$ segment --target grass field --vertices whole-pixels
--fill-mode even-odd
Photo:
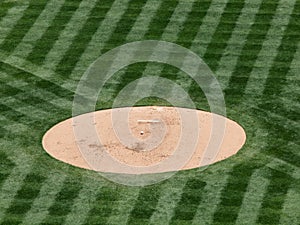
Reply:
[[[121,224],[273,224],[295,225],[300,223],[300,147],[299,138],[300,122],[300,0],[57,0],[0,0],[0,208],[0,225],[21,224]],[[247,134],[247,143],[237,155],[214,165],[203,171],[196,169],[180,172],[170,179],[158,184],[144,187],[129,187],[111,183],[94,172],[72,167],[49,157],[41,145],[42,135],[53,125],[71,116],[73,96],[79,80],[89,65],[101,55],[113,48],[128,42],[151,39],[173,42],[192,50],[204,60],[215,74],[221,85],[225,96],[227,116],[243,126]],[[114,97],[125,85],[142,76],[161,76],[180,84],[189,94],[199,109],[209,110],[205,97],[195,82],[179,70],[159,63],[139,63],[127,67],[116,74],[106,84],[97,105],[98,109],[111,108]],[[140,105],[166,104],[158,98],[140,100]]]

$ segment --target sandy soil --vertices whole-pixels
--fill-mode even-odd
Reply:
[[[79,167],[98,171],[118,173],[155,173],[194,168],[214,163],[236,154],[245,143],[246,137],[243,128],[233,121],[221,116],[207,112],[197,110],[169,107],[142,107],[122,108],[110,110],[103,110],[83,115],[63,121],[52,127],[43,137],[43,148],[53,157],[66,163]]]

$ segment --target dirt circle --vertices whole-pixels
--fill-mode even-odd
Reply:
[[[187,151],[186,153],[191,155],[180,169],[190,169],[202,166],[203,159],[206,150],[213,137],[211,135],[213,117],[225,120],[224,133],[218,150],[207,164],[211,164],[229,157],[237,153],[245,143],[246,135],[243,129],[240,125],[233,121],[218,115],[203,111],[184,108],[147,106],[143,107],[119,108],[107,110],[103,110],[75,117],[79,119],[87,116],[93,118],[93,126],[97,134],[101,144],[91,141],[91,133],[88,127],[78,127],[73,117],[59,123],[45,133],[42,143],[44,148],[50,155],[56,159],[75,166],[87,169],[105,172],[120,173],[135,173],[134,170],[129,171],[117,169],[108,166],[102,166],[101,169],[95,169],[86,157],[90,152],[91,158],[102,157],[107,154],[121,164],[137,167],[145,167],[159,164],[176,154],[176,150],[183,136],[182,131],[188,132],[185,136],[191,137],[196,143],[196,147],[192,153]],[[193,114],[196,115],[200,132],[196,133],[195,129],[188,129],[193,126],[192,122],[183,129],[183,120],[181,115],[182,111],[188,117]],[[143,173],[155,173],[173,171],[172,166],[165,166]],[[79,129],[82,135],[75,135],[74,129]],[[82,151],[82,146],[85,146],[85,152]],[[183,158],[178,156],[177,161]],[[122,115],[116,117],[113,115]]]

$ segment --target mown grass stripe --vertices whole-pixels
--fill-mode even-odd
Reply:
[[[243,163],[242,164],[238,164],[234,166],[227,181],[226,185],[222,191],[221,200],[217,207],[217,208],[214,214],[214,220],[213,218],[214,223],[219,223],[223,222],[230,223],[235,223],[246,192],[247,192],[248,184],[253,173],[260,165],[255,164]]]
[[[98,0],[82,0],[76,11],[73,13],[72,17],[69,21],[65,26],[65,28],[61,31],[59,36],[45,57],[43,63],[43,67],[48,69],[54,71],[60,61],[70,47],[74,39],[86,24],[87,19],[90,18],[92,11],[98,2]]]
[[[279,95],[284,84],[286,84],[287,80],[286,78],[290,69],[290,66],[293,60],[297,50],[297,47],[300,41],[300,37],[294,37],[289,34],[295,29],[300,29],[299,19],[300,7],[300,3],[295,1],[294,0],[295,5],[291,4],[290,8],[293,8],[293,11],[288,13],[292,14],[290,15],[288,24],[286,28],[275,58],[274,59],[272,66],[269,72],[264,84],[263,95],[267,95],[271,96],[277,94],[275,95]],[[280,61],[285,63],[284,67],[276,66]],[[279,114],[279,111],[275,112]]]
[[[127,8],[122,17],[118,22],[115,28],[115,32],[113,32],[109,38],[105,43],[104,46],[101,51],[104,53],[124,43],[126,40],[127,35],[129,34],[132,28],[132,27],[142,11],[143,7],[147,4],[147,0],[142,0],[138,2],[134,1],[130,1]]]
[[[296,1],[289,1],[281,0],[274,15],[274,17],[270,24],[270,27],[267,35],[259,52],[255,63],[251,67],[249,64],[249,71],[251,68],[251,72],[246,80],[246,84],[243,85],[243,92],[238,92],[247,96],[252,96],[257,98],[259,96],[263,93],[264,88],[268,74],[271,68],[272,64],[275,59],[276,53],[281,50],[279,49],[284,33],[286,33],[286,27],[291,20],[291,16],[294,5]],[[279,37],[275,39],[274,37],[275,33]],[[248,50],[253,49],[252,47]]]
[[[282,160],[278,158],[275,158],[271,156],[268,157],[270,158],[269,160],[270,162],[266,165],[270,168],[271,168],[284,172],[288,173],[292,178],[296,180],[300,180],[300,173],[296,173],[299,172],[299,167],[297,167]],[[299,148],[299,145],[296,144],[292,142],[290,142],[286,145],[290,148],[295,148],[293,149]]]
[[[166,31],[167,29],[168,31],[167,26],[171,25],[171,21],[175,19],[173,15],[176,15],[176,10],[180,10],[180,9],[177,4],[183,4],[182,2],[176,1],[168,1],[164,0],[158,11],[156,12],[156,16],[152,19],[147,31],[145,34],[144,39],[153,39],[153,40],[157,39],[161,39],[161,38]]]
[[[171,42],[175,41],[177,36],[180,31],[178,28],[183,25],[184,21],[186,20],[187,16],[192,9],[193,2],[176,1],[175,0],[171,6],[168,4],[168,12],[164,12],[164,4],[169,3],[167,1],[162,4],[161,8],[157,12],[157,16],[152,20],[148,30],[144,38],[148,39],[150,34],[152,35],[150,39],[154,38],[156,39],[160,39]],[[151,63],[145,64],[145,68],[143,72],[142,77],[150,74],[159,75],[163,69],[163,65],[159,64],[159,65]],[[125,83],[122,79],[119,83],[123,84]],[[157,18],[160,18],[160,23],[158,23]],[[155,32],[150,32],[150,30],[155,30]],[[166,59],[169,55],[165,55]],[[165,17],[165,20],[161,19]],[[141,85],[140,83],[137,85]]]
[[[153,18],[161,7],[161,4],[164,2],[161,0],[157,1],[147,1],[138,17],[137,18],[135,22],[130,31],[126,37],[126,42],[140,41],[143,38],[149,27]]]
[[[82,187],[81,178],[82,177],[77,177],[76,181],[72,178],[71,177],[67,177],[59,193],[56,195],[55,200],[48,210],[48,214],[41,224],[63,224],[65,221],[66,217],[70,212],[75,199],[76,199]]]
[[[16,7],[16,3],[12,2],[1,1],[0,4],[0,20],[6,15],[9,10],[10,9],[14,7],[15,5]]]
[[[3,91],[0,91],[0,99],[2,98],[3,99],[3,103],[10,99],[15,98],[13,99],[18,99],[19,96],[26,95],[34,96],[42,99],[46,102],[49,102],[51,106],[55,105],[55,108],[59,108],[65,110],[66,112],[69,108],[69,112],[71,109],[71,99],[66,100],[66,99],[61,96],[56,95],[55,93],[44,90],[42,88],[38,87],[32,83],[27,83],[23,84],[23,82],[19,88],[18,84],[14,85],[14,83],[10,84],[10,82],[5,83],[0,81],[0,83],[3,87]],[[22,112],[21,107],[30,109],[33,114],[33,118],[37,116],[44,116],[49,113],[43,109],[24,103],[23,104],[21,100],[16,100],[17,102],[12,104],[20,103],[22,104],[18,104],[17,110]],[[59,98],[64,101],[64,103],[58,104],[54,104],[50,103],[55,99],[57,99]],[[32,93],[32,88],[36,89],[36,92]],[[35,116],[34,112],[38,112]],[[69,107],[66,106],[69,105]],[[5,91],[8,90],[10,91]],[[55,90],[50,90],[53,91]],[[29,110],[24,110],[27,111]]]
[[[193,2],[192,10],[191,10],[186,19],[181,27],[180,33],[179,31],[178,33],[176,43],[184,47],[189,48],[190,48],[193,43],[193,42],[197,40],[195,38],[203,21],[212,2],[213,1],[205,1],[199,0]]]
[[[41,0],[43,1],[30,1],[29,5],[24,12],[23,16],[20,18],[13,28],[6,37],[5,40],[1,43],[0,48],[1,49],[7,52],[12,52],[15,48],[22,40],[25,35],[38,17],[43,10],[46,5],[47,1],[45,0]]]
[[[138,17],[137,18],[130,31],[126,37],[126,41],[124,42],[131,42],[135,40],[141,40],[147,30],[147,28],[153,17],[161,4],[162,1],[154,1],[156,2],[151,1],[147,1]],[[101,94],[102,100],[104,95],[106,99],[111,99],[111,94],[113,94],[114,87],[118,85],[118,84],[114,79],[109,80],[103,88],[103,92],[106,94]],[[119,72],[114,76],[121,76],[125,73]],[[102,105],[104,107],[105,107],[103,103]]]
[[[118,202],[121,193],[124,189],[123,187],[118,185],[113,185],[115,186],[104,186],[100,189],[95,197],[94,202],[95,203],[91,205],[91,209],[88,216],[84,222],[84,224],[88,225],[91,224],[107,224],[107,222],[110,216],[113,212],[114,207]]]
[[[212,175],[212,177],[208,177],[205,181],[206,185],[202,191],[203,191],[202,196],[202,200],[198,207],[193,220],[191,224],[196,225],[200,225],[213,224],[213,218],[214,214],[217,209],[217,207],[221,200],[223,190],[227,182],[229,175],[230,174],[226,171],[221,170],[222,176],[218,176],[218,178],[217,179],[215,175]]]
[[[114,205],[114,207],[110,216],[107,220],[106,223],[110,225],[116,225],[114,224],[123,225],[127,224],[130,214],[131,210],[132,211],[136,201],[139,195],[139,189],[135,187],[129,187],[120,193],[119,200]]]
[[[156,40],[159,40],[163,34],[165,29],[167,25],[168,26],[169,21],[172,21],[172,16],[176,11],[176,9],[180,11],[180,7],[178,7],[178,1],[173,1],[171,5],[169,1],[163,1],[160,6],[160,7],[156,12],[155,16],[153,16],[146,33],[144,37],[140,37],[143,39],[146,38],[148,33],[150,29],[155,29],[150,27],[153,26],[160,31],[156,31],[157,36],[152,38]],[[125,85],[138,78],[138,76],[142,76],[139,73],[131,73],[130,77],[129,75],[128,77],[128,71],[132,68],[134,68],[134,66],[129,66],[124,69],[121,73],[117,74],[118,78],[118,84],[115,86],[113,94],[114,95],[109,98],[114,99],[116,95]],[[142,63],[143,64],[139,64],[140,68],[139,70],[143,75],[146,74],[154,74],[159,72],[154,69],[154,67],[158,67],[158,71],[162,67],[157,65],[152,64]],[[157,18],[160,18],[160,23],[156,24],[157,23],[152,21],[157,21]],[[168,8],[167,12],[163,9]],[[147,70],[147,64],[149,68]]]
[[[184,27],[181,31],[177,36],[176,43],[182,44],[187,48],[196,49],[196,39],[198,34],[202,29],[203,26],[205,26],[204,20],[208,17],[207,13],[212,5],[213,7],[214,2],[208,1],[203,2],[201,1],[195,1],[192,10],[189,14],[183,26]],[[195,89],[199,88],[195,81],[188,77],[181,71],[172,72],[172,68],[165,66],[163,71],[161,72],[161,76],[166,78],[171,79],[178,84],[187,91],[189,95],[194,102],[202,102],[197,100],[203,96],[203,92]],[[178,96],[177,90],[174,86],[170,92],[170,96]],[[186,104],[184,98],[181,98],[181,103],[178,99],[178,105],[183,106]],[[183,66],[190,59],[183,59]],[[196,107],[201,108],[205,107],[202,105],[200,106],[196,103]],[[200,24],[197,26],[195,21],[194,21],[196,16],[198,21],[196,22]],[[170,74],[175,74],[175,76],[170,76]]]
[[[227,45],[218,64],[216,74],[222,88],[223,90],[227,87],[229,80],[238,62],[238,59],[242,52],[242,50],[252,26],[252,24],[255,24],[255,20],[256,16],[259,11],[262,0],[246,0],[244,6],[238,19],[237,20],[236,25],[229,40],[228,39]]]
[[[35,128],[38,129],[38,125],[34,125],[34,121],[29,119],[31,118],[27,116],[27,115],[22,112],[16,111],[13,106],[11,106],[4,104],[0,103],[0,108],[3,109],[2,113],[2,117],[6,118],[4,119],[12,123],[20,123],[26,125],[31,126],[31,129]]]
[[[10,8],[5,16],[6,17],[1,18],[0,23],[0,46],[1,46],[3,42],[9,34],[10,32],[15,26],[21,18],[22,18],[28,7],[29,6],[28,1],[24,1],[24,3],[20,5],[16,5],[15,7]]]
[[[63,0],[52,0],[47,3],[47,4],[35,22],[26,34],[22,40],[22,41],[14,50],[11,54],[22,58],[26,58],[29,53],[30,53],[37,41],[41,38],[43,34],[47,29],[50,25],[52,21],[61,8],[65,1]]]
[[[265,138],[266,144],[263,153],[280,159],[288,163],[297,167],[300,167],[300,157],[293,147],[291,147],[287,144],[290,142],[294,142],[297,138],[298,134],[297,130],[289,128],[284,126],[285,121],[280,120],[276,120],[276,118],[270,117],[272,118],[267,117],[264,111],[259,108],[252,108],[248,111],[251,115],[255,115],[260,119],[260,123],[268,133],[266,140]],[[277,141],[275,143],[273,138]]]
[[[206,186],[206,182],[205,182],[200,179],[196,177],[193,177],[187,181],[184,186],[180,201],[177,204],[175,208],[173,216],[171,220],[171,223],[179,223],[177,224],[183,223],[181,222],[187,223],[192,221],[197,211],[199,205],[202,199],[202,195],[204,187]]]
[[[0,151],[0,188],[1,188],[5,180],[6,180],[10,173],[12,169],[15,165],[16,164],[12,162],[4,152]],[[0,129],[5,133],[0,134],[3,135],[4,137],[6,130],[1,127]]]
[[[55,71],[59,74],[61,74],[64,79],[67,79],[70,75],[73,69],[81,55],[84,51],[91,39],[94,34],[105,17],[110,8],[114,1],[103,1],[101,0],[96,3],[94,8],[91,11],[88,18],[85,23],[82,27],[78,32],[68,49],[62,57],[61,57],[59,62],[57,63]],[[81,34],[85,34],[84,36]]]
[[[33,75],[42,79],[43,80],[48,81],[62,88],[67,92],[69,92],[73,93],[75,90],[76,85],[74,81],[69,82],[73,84],[74,90],[69,88],[70,89],[61,87],[61,82],[58,82],[62,79],[60,79],[56,76],[54,72],[36,65],[24,59],[17,57],[14,56],[8,57],[10,55],[0,50],[0,64],[4,63],[12,67],[20,70]]]
[[[114,47],[117,47],[119,44],[124,42],[126,36],[130,30],[136,18],[140,13],[142,8],[145,3],[145,0],[141,1],[130,1],[124,13],[121,18],[117,23],[114,32],[111,33],[109,39],[105,41],[104,46],[100,49],[102,53],[104,53]],[[83,39],[81,35],[77,37],[83,42],[81,43],[80,41],[75,39],[73,42],[73,50],[71,47],[58,66],[56,72],[63,75],[66,80],[71,74],[78,60],[86,48],[90,41],[94,32],[96,31],[100,24],[96,24],[96,25],[86,40]],[[100,13],[96,11],[95,13],[99,13],[101,15],[106,14],[108,8],[104,8],[104,13]],[[107,4],[111,4],[111,1],[107,0]],[[105,19],[104,15],[101,19]],[[102,20],[98,20],[99,23]],[[77,46],[77,42],[79,42]],[[76,50],[74,53],[74,49]]]
[[[203,56],[203,58],[214,72],[217,69],[218,63],[222,56],[229,40],[236,25],[236,23],[241,13],[244,6],[244,1],[239,1],[229,0],[223,12],[219,23],[206,50],[206,51]]]
[[[183,193],[186,182],[186,179],[182,178],[177,179],[174,177],[160,185],[162,185],[160,196],[156,208],[149,221],[149,224],[169,224],[173,215],[174,210],[180,200]]]
[[[79,76],[80,78],[84,72],[93,61],[98,58],[102,51],[101,51],[105,44],[109,39],[112,34],[115,30],[118,23],[121,19],[127,8],[130,0],[115,0],[112,6],[106,15],[100,26],[99,26],[97,30],[94,34],[91,40],[85,49],[72,72],[71,76],[68,78],[77,80]],[[61,85],[64,87],[70,87],[70,80],[68,80]],[[75,88],[78,85],[76,84]]]
[[[265,168],[261,168],[254,171],[250,178],[246,193],[245,194],[243,200],[243,202],[239,210],[237,219],[236,220],[235,224],[255,224],[256,221],[258,216],[259,208],[260,210],[262,200],[267,190],[266,190],[269,184],[270,180],[269,180],[262,175],[262,173],[264,173]]]
[[[27,71],[25,71],[17,67],[11,66],[10,64],[6,63],[1,63],[0,61],[0,67],[2,71],[14,77],[14,79],[22,81],[22,88],[26,87],[24,85],[28,86],[41,91],[45,91],[53,94],[60,98],[62,98],[66,100],[66,101],[70,101],[73,99],[73,95],[74,93],[65,89],[58,85],[52,82],[39,77],[34,74]],[[5,82],[8,87],[13,88],[8,93],[2,92],[1,96],[13,96],[9,94],[11,94],[15,95],[24,92],[19,90],[19,88],[10,86],[7,83],[9,82]]]
[[[16,156],[12,161],[17,165],[11,170],[10,174],[4,182],[1,188],[0,193],[0,223],[2,223],[5,216],[5,214],[7,210],[11,205],[13,203],[14,199],[24,183],[24,180],[28,173],[29,174],[32,170],[32,162],[23,154],[17,154],[17,158]]]
[[[153,185],[149,186],[140,188],[137,200],[136,201],[128,219],[127,224],[146,224],[150,221],[149,220],[154,212],[158,202],[160,195],[161,190],[161,186],[157,185]]]
[[[53,204],[54,204],[55,198],[58,193],[61,189],[66,178],[65,174],[51,172],[47,178],[43,183],[38,196],[34,200],[32,204],[31,208],[26,214],[22,222],[22,225],[30,224],[32,225],[41,224],[42,222],[46,217],[47,216],[49,207]]]
[[[30,53],[27,58],[27,60],[39,65],[41,65],[43,62],[47,54],[53,46],[55,42],[59,36],[60,32],[64,29],[66,24],[68,23],[72,16],[74,12],[78,9],[80,2],[79,0],[74,1],[70,0],[65,0],[65,1],[61,9],[54,19],[51,24],[48,28],[43,34],[43,36],[39,39]]]
[[[209,43],[210,43],[217,28],[220,23],[221,17],[226,7],[229,0],[221,0],[223,1],[216,0],[212,0],[212,1],[208,10],[204,18],[203,19],[202,23],[198,32],[190,49],[198,55],[202,57],[203,57],[207,49]]]
[[[97,202],[97,196],[102,186],[102,184],[98,182],[95,182],[95,180],[87,179],[83,179],[83,186],[79,193],[77,197],[74,201],[72,207],[71,212],[68,214],[64,223],[66,225],[70,224],[71,225],[78,225],[82,224],[89,218],[90,212],[90,211],[95,204],[102,204],[102,202]],[[113,196],[110,198],[114,198]],[[110,194],[113,193],[112,191]]]
[[[168,23],[163,32],[161,38],[161,40],[171,42],[175,42],[178,38],[178,36],[181,31],[182,27],[184,26],[185,22],[188,18],[190,13],[192,12],[195,0],[191,0],[187,2],[185,1],[179,1],[177,6],[175,10],[170,18]],[[147,34],[146,37],[147,39]]]
[[[191,12],[193,8],[193,1],[188,2],[188,3],[184,1],[179,1],[167,25],[162,34],[160,39],[165,41],[172,42],[176,42],[178,36],[181,30],[180,28],[181,28]],[[154,74],[155,76],[160,76],[163,74],[167,75],[165,74],[170,74],[167,68],[169,68],[169,67],[163,64],[153,64],[151,63],[146,66],[142,76],[146,76],[150,74]],[[158,87],[159,87],[160,83],[161,83],[157,77],[157,82],[153,85],[152,83],[151,86]],[[166,54],[166,60],[169,56],[169,54]],[[141,83],[140,83],[137,85],[146,85]]]
[[[270,169],[270,182],[267,188],[266,194],[265,195],[262,201],[261,207],[259,211],[258,219],[257,219],[256,223],[265,224],[270,224],[274,225],[279,224],[281,212],[285,198],[292,182],[292,178],[287,174],[278,170]]]
[[[299,206],[300,193],[299,190],[299,183],[300,182],[298,182],[298,186],[291,186],[286,195],[286,197],[283,204],[280,219],[279,224],[297,224],[300,220],[300,211],[298,210]],[[297,176],[298,176],[298,180],[299,181],[299,167],[298,169],[294,171],[292,175]]]
[[[18,191],[9,207],[6,211],[4,218],[2,218],[2,223],[0,223],[4,225],[9,224],[20,224],[27,211],[29,211],[34,200],[38,195],[43,182],[46,178],[42,176],[32,172],[28,174],[27,174],[20,189]]]

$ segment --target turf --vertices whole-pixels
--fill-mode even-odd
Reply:
[[[0,183],[0,224],[188,224],[278,224],[297,225],[300,220],[300,168],[299,136],[300,96],[299,80],[300,66],[300,0],[160,0],[156,2],[148,0],[81,0],[64,0],[60,9],[47,24],[35,23],[43,11],[51,9],[46,5],[57,1],[44,0],[12,1],[0,1]],[[179,172],[168,180],[147,187],[128,187],[108,181],[94,172],[73,167],[57,161],[46,154],[41,145],[42,136],[51,126],[72,116],[72,103],[77,83],[88,66],[101,55],[118,46],[134,40],[148,40],[152,39],[175,42],[197,53],[207,64],[215,74],[221,85],[225,96],[227,116],[243,126],[247,134],[247,142],[238,154],[226,160],[210,166],[204,171],[196,169]],[[132,64],[117,72],[105,85],[100,94],[96,109],[111,108],[116,95],[129,83],[144,76],[154,76],[166,78],[181,86],[188,93],[198,109],[210,110],[203,92],[188,75],[174,67],[153,62]],[[135,105],[170,105],[163,99],[153,96],[139,100]],[[36,42],[26,42],[25,37],[35,37],[34,30],[38,30],[41,25],[44,32]],[[159,86],[159,82],[152,86]]]

